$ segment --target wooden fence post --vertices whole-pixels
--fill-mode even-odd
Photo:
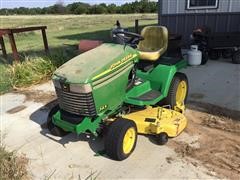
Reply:
[[[48,55],[49,51],[49,50],[47,38],[45,28],[42,28],[42,36],[44,45],[45,51]]]
[[[6,50],[3,37],[1,35],[0,37],[0,42],[2,53],[3,53],[3,57],[6,58],[7,56]]]
[[[19,62],[19,58],[16,45],[14,37],[13,32],[11,32],[7,35],[9,36],[9,40],[11,45],[12,50],[14,59],[15,60],[18,62]]]
[[[139,31],[139,20],[137,18],[135,21],[135,33],[137,33],[138,35]]]

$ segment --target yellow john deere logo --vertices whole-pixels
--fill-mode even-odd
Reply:
[[[111,65],[109,69],[99,74],[92,78],[94,79],[91,80],[94,80],[102,76],[107,74],[116,69],[122,65],[126,63],[136,57],[137,57],[137,54],[130,54],[128,55],[119,61]]]
[[[130,54],[128,55],[116,63],[111,65],[110,68],[112,70],[113,70],[125,63],[129,60],[133,58],[133,56],[136,57],[132,54]]]

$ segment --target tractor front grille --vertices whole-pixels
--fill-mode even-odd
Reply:
[[[83,116],[95,116],[96,114],[96,110],[93,97],[92,92],[88,93],[82,93],[68,92],[61,90],[63,89],[56,88],[56,95],[57,93],[60,108],[70,113]]]

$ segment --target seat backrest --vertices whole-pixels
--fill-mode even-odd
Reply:
[[[168,42],[168,31],[166,27],[162,26],[147,26],[142,30],[141,34],[144,38],[144,40],[140,42],[138,46],[139,50],[147,52],[152,52],[161,50],[163,53],[167,50]]]

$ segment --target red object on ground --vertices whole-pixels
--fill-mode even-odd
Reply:
[[[102,41],[94,40],[80,40],[79,44],[78,48],[79,46],[79,51],[82,53],[90,50],[95,48],[99,46],[103,43]]]

